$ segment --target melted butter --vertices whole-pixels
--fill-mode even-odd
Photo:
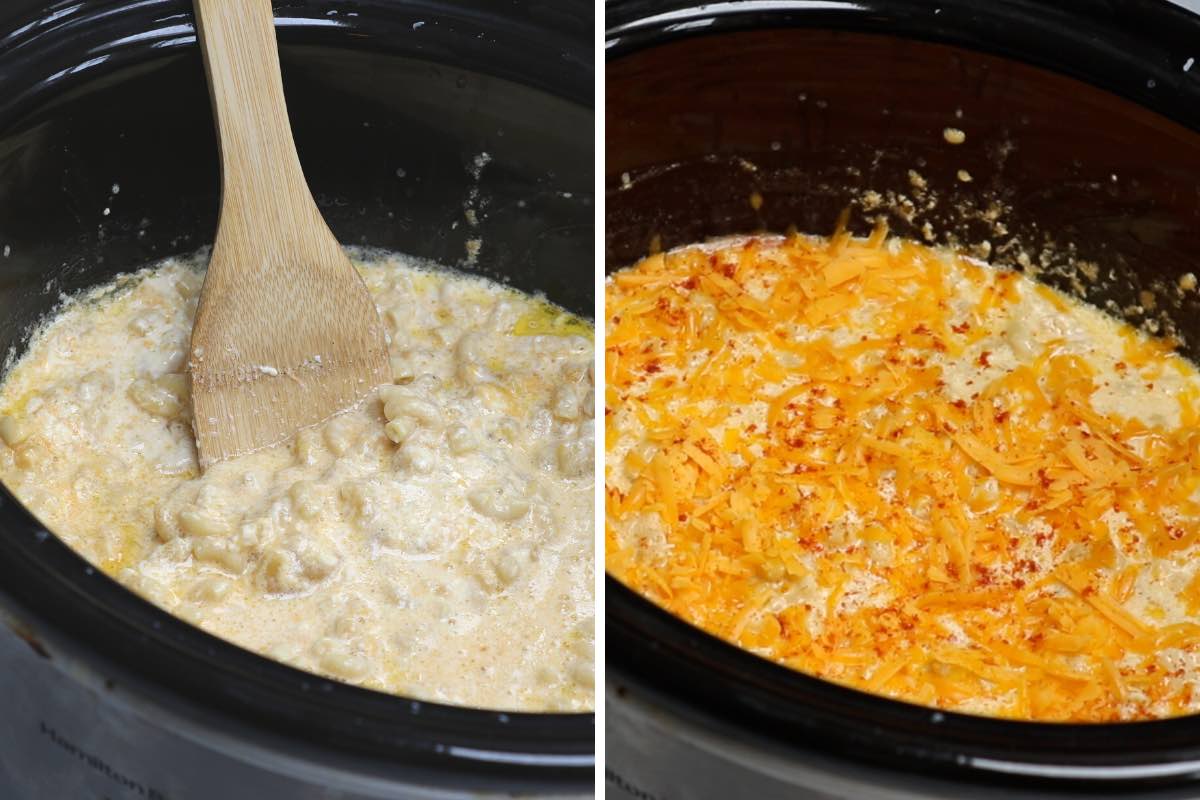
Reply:
[[[580,336],[592,341],[594,334],[593,326],[588,322],[549,303],[541,302],[520,317],[513,328],[513,334],[521,336],[549,335],[556,336]]]
[[[145,548],[141,546],[141,536],[137,526],[129,523],[115,525],[118,535],[118,543],[117,554],[101,561],[98,565],[102,572],[113,578],[117,578],[122,570],[133,565],[141,559]]]

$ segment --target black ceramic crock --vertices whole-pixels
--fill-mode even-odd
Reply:
[[[8,492],[0,489],[0,795],[5,798],[432,797],[589,794],[593,783],[593,714],[500,713],[416,702],[320,679],[242,650],[157,610],[94,569],[41,526]],[[300,158],[323,213],[341,242],[397,250],[496,277],[591,318],[593,309],[593,10],[591,2],[481,1],[287,0],[274,3],[284,82]],[[31,325],[66,295],[165,256],[190,252],[212,241],[219,200],[217,149],[201,60],[187,0],[86,0],[54,3],[7,0],[0,9],[0,350],[20,355]],[[464,221],[464,203],[471,191],[481,218],[477,230]],[[466,263],[466,241],[483,241],[477,264]],[[483,152],[491,159],[481,171],[475,159]]]
[[[1181,338],[1183,353],[1198,355],[1200,300],[1178,289],[1179,278],[1200,265],[1200,18],[1159,0],[972,0],[937,3],[902,0],[790,0],[696,4],[667,0],[618,0],[607,5],[605,263],[611,272],[660,247],[669,248],[715,236],[763,231],[827,234],[844,208],[855,231],[866,232],[881,212],[898,234],[969,245],[995,263],[1022,269],[1021,251],[1045,267],[1038,276],[1156,332]],[[1132,796],[1200,796],[1200,718],[1094,725],[1019,722],[940,712],[825,683],[741,651],[668,615],[609,577],[606,584],[607,716],[606,770],[611,797],[835,797]],[[919,182],[938,195],[936,205],[916,199],[917,214],[885,212],[866,199],[872,190],[917,199]],[[1099,281],[1079,283],[1079,261],[1097,264]],[[942,134],[947,127],[964,130],[966,141],[954,146]],[[1145,303],[1147,289],[1162,302]]]

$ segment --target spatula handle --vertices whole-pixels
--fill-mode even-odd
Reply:
[[[287,223],[311,216],[315,211],[295,150],[285,102],[270,0],[194,0],[198,37],[204,57],[220,143],[222,171],[222,226],[256,219],[259,230],[247,231],[250,235],[267,237],[299,227]],[[261,230],[262,222],[275,220],[275,231]]]

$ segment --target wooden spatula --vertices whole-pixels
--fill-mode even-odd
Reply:
[[[193,0],[220,143],[222,171],[222,201],[217,234],[192,331],[190,358],[193,422],[201,466],[284,441],[301,428],[316,424],[352,406],[388,377],[388,360],[382,324],[368,291],[321,216],[301,170],[285,106],[270,0]]]

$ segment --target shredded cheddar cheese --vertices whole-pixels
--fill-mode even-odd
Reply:
[[[759,237],[653,255],[608,279],[606,295],[606,567],[620,580],[668,610],[750,651],[804,672],[881,694],[948,709],[1025,719],[1091,721],[1161,717],[1199,711],[1200,663],[1200,374],[1165,345],[1016,273],[998,271],[953,254],[876,234],[859,240],[840,230],[830,239]]]

